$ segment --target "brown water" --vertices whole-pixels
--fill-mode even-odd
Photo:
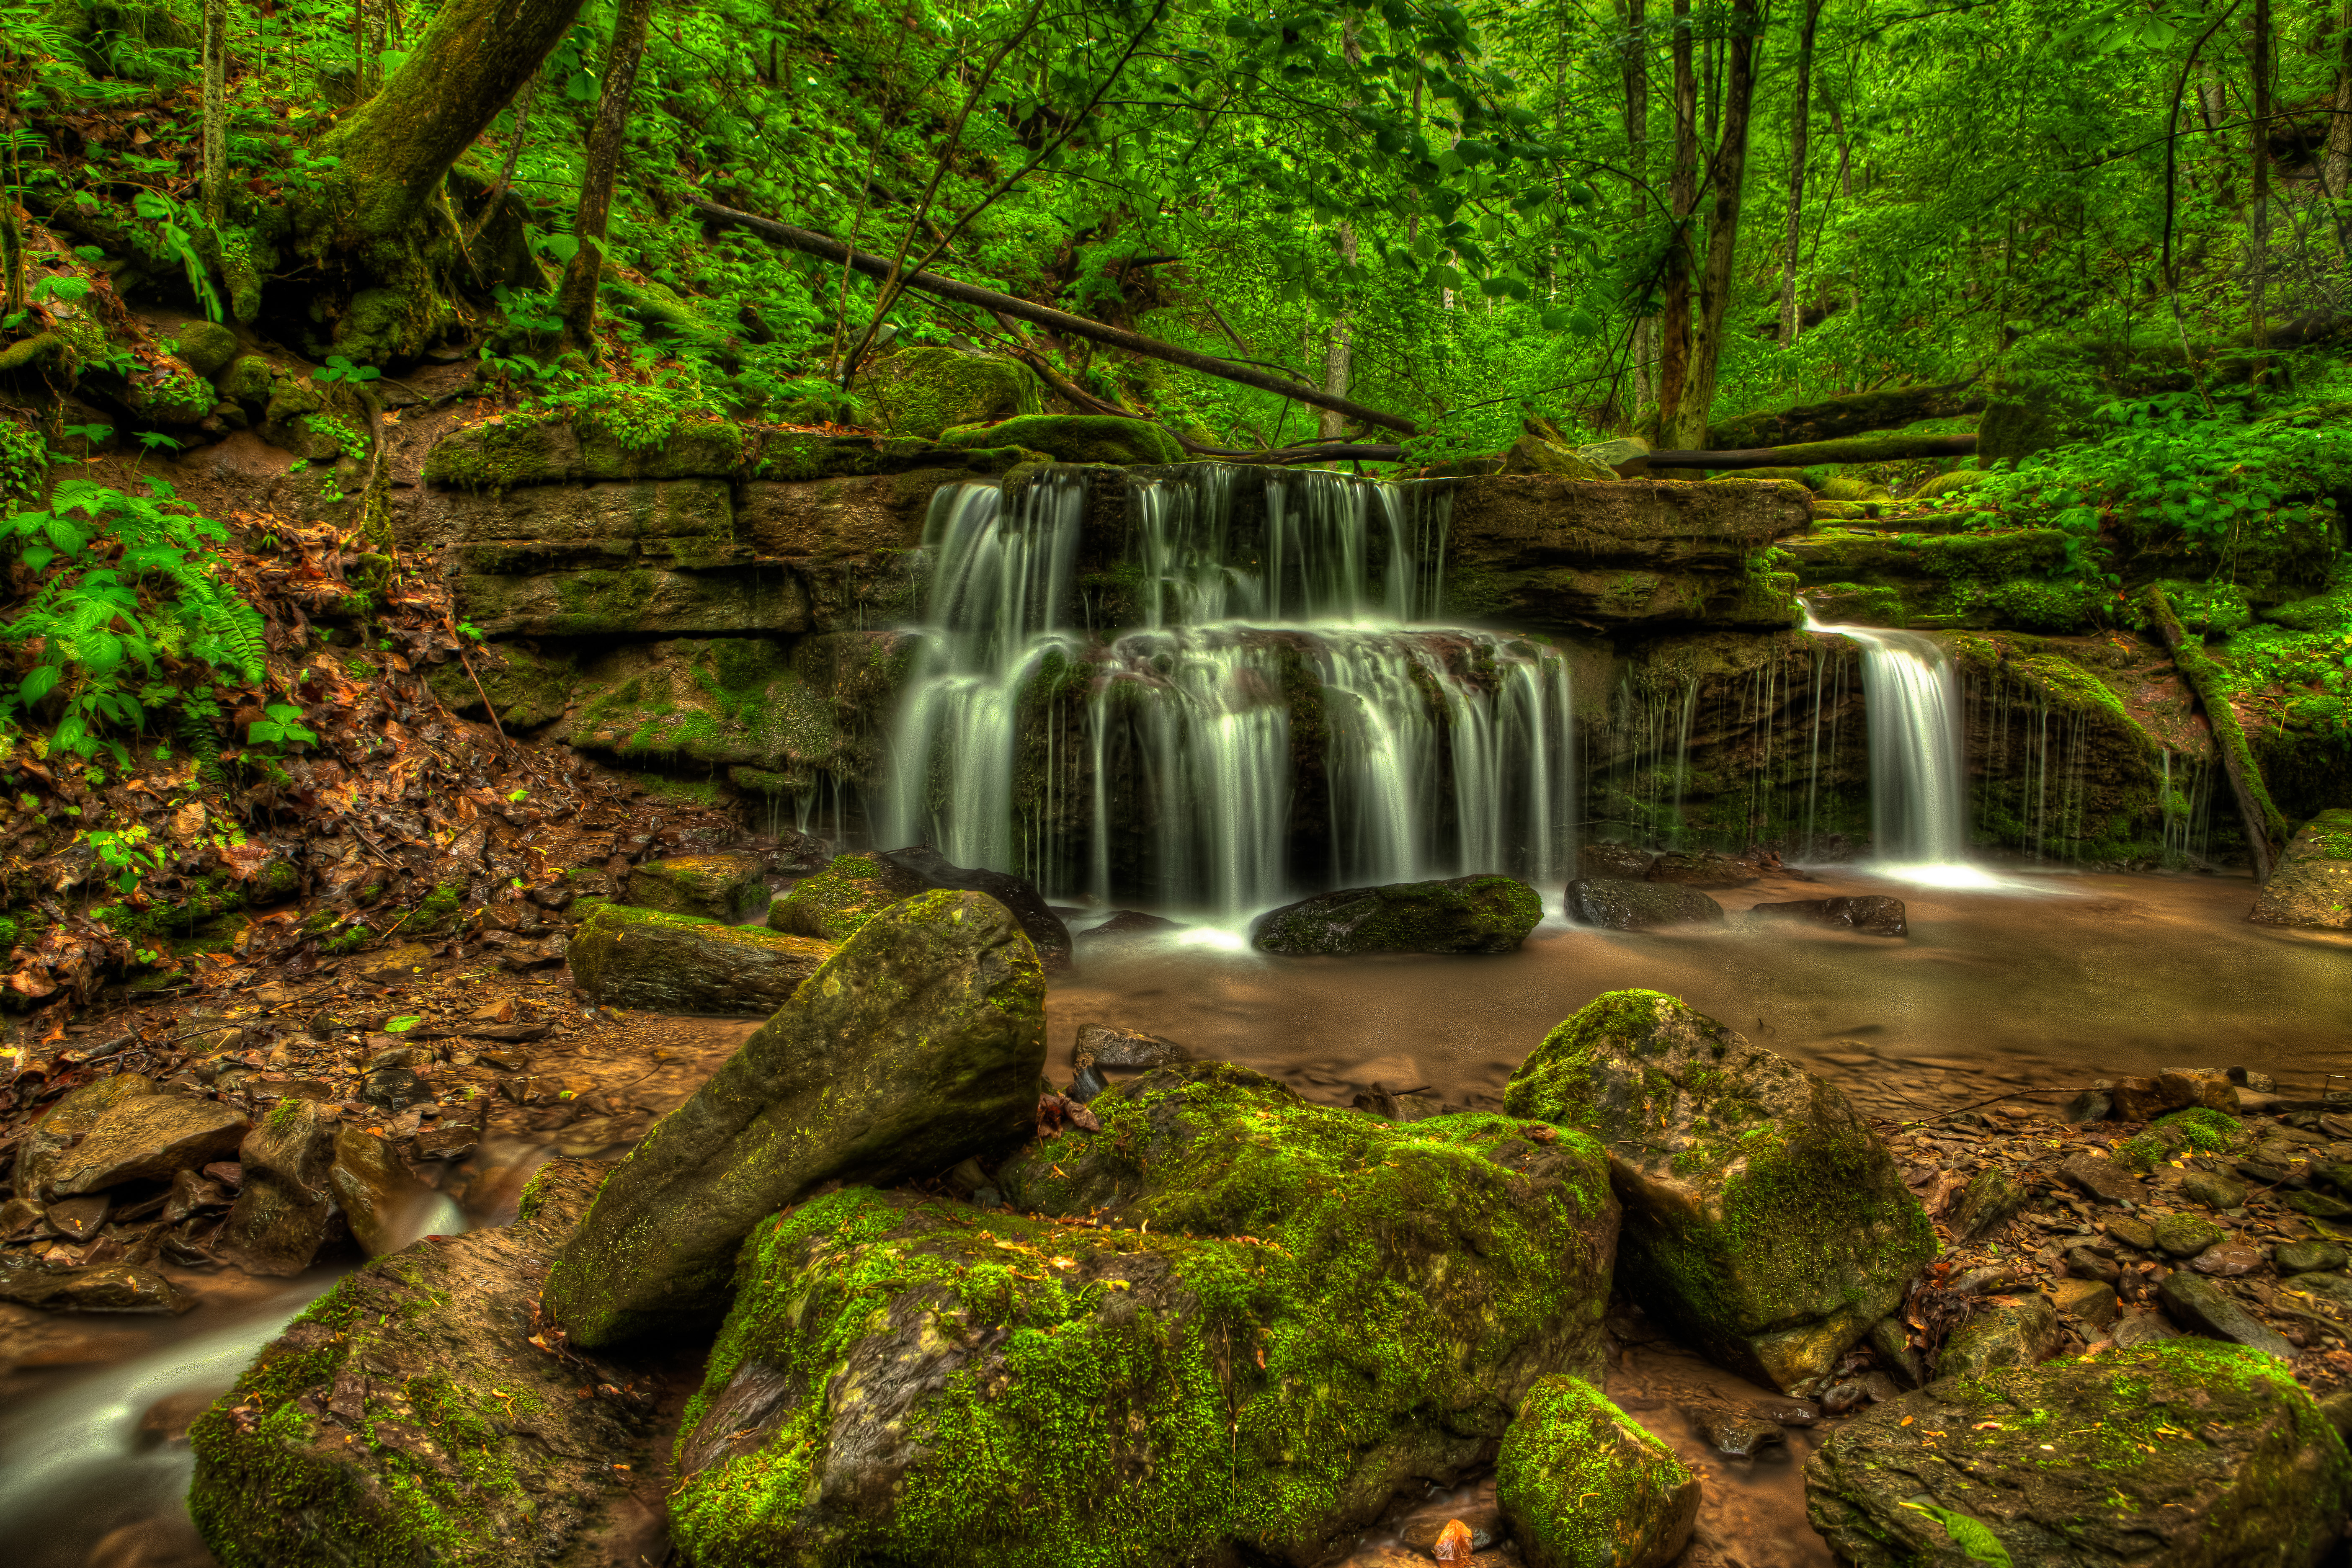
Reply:
[[[1080,973],[1051,993],[1048,1010],[1057,1071],[1079,1025],[1096,1022],[1144,1030],[1286,1079],[1314,1099],[1342,1101],[1375,1079],[1398,1089],[1423,1085],[1461,1104],[1494,1105],[1512,1070],[1554,1026],[1601,993],[1631,986],[1665,991],[1840,1083],[1874,1111],[1948,1108],[1958,1095],[2076,1083],[2172,1066],[2242,1067],[2274,1075],[2283,1091],[2318,1093],[2331,1073],[2352,1074],[2352,939],[2250,925],[2251,884],[2238,878],[2110,874],[2035,878],[2036,894],[1926,891],[1850,873],[1777,879],[1713,895],[1733,914],[1728,926],[1642,933],[1609,932],[1549,920],[1517,953],[1487,957],[1278,958],[1203,942],[1208,934],[1079,943]],[[1895,940],[1742,918],[1756,902],[1887,892],[1907,902],[1911,935]]]

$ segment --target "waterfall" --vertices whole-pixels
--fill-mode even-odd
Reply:
[[[1883,628],[1816,623],[1807,612],[1806,630],[1845,637],[1862,647],[1874,839],[1883,870],[1945,884],[1974,877],[1967,862],[1968,778],[1963,765],[1958,685],[1952,661],[1940,647],[1923,636]]]
[[[1569,874],[1577,817],[1569,668],[1554,648],[1530,640],[1424,623],[1439,601],[1448,492],[1309,470],[1254,476],[1220,465],[1193,465],[1168,478],[1125,478],[1127,542],[1114,570],[1083,569],[1087,471],[1051,468],[1009,508],[995,486],[967,483],[935,495],[924,538],[930,579],[926,621],[891,740],[890,776],[877,830],[897,843],[928,840],[956,862],[1022,872],[1047,888],[1239,915],[1313,886],[1377,883],[1496,869],[1550,882]]]

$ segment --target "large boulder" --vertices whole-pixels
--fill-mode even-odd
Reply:
[[[532,1342],[534,1305],[550,1261],[586,1206],[600,1173],[572,1161],[551,1161],[532,1179],[512,1226],[427,1239],[348,1274],[299,1316],[194,1425],[190,1513],[221,1568],[278,1568],[301,1563],[400,1564],[428,1568],[528,1568],[560,1562],[614,1563],[659,1559],[660,1482],[653,1451],[654,1404],[645,1378],[576,1357],[559,1358]]]
[[[880,853],[877,858],[901,872],[919,878],[924,888],[982,892],[996,900],[1013,914],[1037,951],[1041,961],[1050,973],[1068,964],[1073,942],[1066,923],[1054,912],[1036,885],[1022,878],[992,869],[959,868],[927,845]]]
[[[1523,1402],[1498,1454],[1496,1495],[1528,1568],[1662,1568],[1684,1549],[1695,1527],[1701,1498],[1700,1481],[1664,1444],[1619,1410],[1587,1382],[1557,1374],[1537,1382]]]
[[[1158,425],[1142,420],[1114,416],[1033,414],[984,425],[969,425],[949,429],[940,437],[946,446],[969,448],[1024,447],[1070,463],[1166,465],[1183,462],[1185,455],[1178,442]]]
[[[1265,952],[1295,955],[1384,952],[1496,953],[1516,951],[1543,917],[1541,896],[1525,883],[1499,875],[1474,875],[1451,879],[1338,890],[1280,907],[1259,918],[1253,929],[1253,944]]]
[[[49,1195],[49,1184],[60,1161],[80,1138],[89,1132],[106,1112],[122,1101],[156,1093],[153,1080],[137,1073],[121,1073],[87,1083],[67,1093],[48,1111],[24,1131],[16,1151],[14,1173],[15,1191],[21,1199],[38,1200]]]
[[[226,1105],[177,1093],[131,1094],[107,1108],[76,1146],[61,1155],[50,1173],[50,1186],[59,1197],[102,1191],[131,1180],[169,1182],[179,1171],[195,1169],[235,1153],[249,1125],[245,1115]]]
[[[1724,923],[1727,918],[1721,905],[1702,891],[1672,882],[1587,877],[1571,881],[1565,890],[1564,906],[1570,918],[1582,923],[1614,930],[1637,931],[1683,925]]]
[[[2255,1352],[2186,1338],[2105,1350],[2084,1359],[1942,1380],[1841,1425],[1805,1464],[1808,1517],[1843,1563],[1861,1568],[2002,1562],[2054,1568],[2306,1568],[2321,1560],[2352,1502],[2352,1459],[2325,1414],[2281,1363]]]
[[[726,1310],[736,1248],[759,1222],[827,1181],[892,1181],[938,1171],[1013,1142],[1032,1122],[1045,1062],[1044,979],[1033,948],[1003,907],[983,894],[940,890],[904,900],[865,925],[684,1105],[659,1122],[617,1168],[548,1279],[547,1310],[577,1344],[597,1347],[672,1324],[707,1323]]]
[[[1071,1131],[1023,1151],[999,1174],[1013,1209],[980,1209],[917,1194],[845,1189],[762,1224],[747,1249],[741,1286],[680,1442],[674,1530],[686,1557],[707,1567],[779,1563],[1150,1563],[1332,1561],[1401,1494],[1453,1485],[1492,1457],[1527,1389],[1555,1371],[1597,1376],[1615,1216],[1599,1151],[1585,1138],[1479,1114],[1400,1126],[1304,1101],[1275,1079],[1220,1063],[1161,1068],[1097,1098],[1098,1134]]]
[[[2337,808],[2320,813],[2294,837],[2269,882],[2259,889],[2250,920],[2257,923],[2319,930],[2352,930],[2352,808]]]
[[[898,349],[874,361],[863,374],[861,391],[874,405],[880,427],[891,436],[933,440],[953,426],[992,423],[1043,411],[1043,389],[1034,373],[1013,361],[947,347],[919,346]]]
[[[775,931],[831,942],[843,942],[881,910],[904,899],[928,889],[922,876],[868,852],[837,856],[820,872],[802,879],[770,906],[766,923]]]
[[[830,943],[757,927],[736,926],[692,916],[609,904],[595,910],[569,941],[566,956],[576,984],[588,998],[606,1005],[670,1013],[744,1016],[766,1015],[784,1004],[835,951]]]
[[[754,854],[722,852],[666,858],[639,864],[629,875],[629,901],[637,908],[697,917],[732,924],[763,915],[769,901],[762,858]]]
[[[1810,1393],[1832,1374],[1841,1355],[1897,1306],[1937,1245],[1929,1221],[1885,1147],[1836,1089],[1671,996],[1640,990],[1606,993],[1558,1026],[1516,1071],[1506,1088],[1506,1110],[1586,1131],[1609,1149],[1611,1178],[1626,1212],[1620,1261],[1624,1292],[1722,1363],[1791,1394]]]
[[[306,1270],[331,1234],[339,1215],[330,1181],[340,1107],[291,1097],[280,1100],[247,1135],[237,1152],[242,1171],[240,1189],[215,1241],[220,1250],[249,1273],[286,1278]]]

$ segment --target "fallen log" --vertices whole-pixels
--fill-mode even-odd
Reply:
[[[1666,450],[1651,452],[1646,460],[1648,467],[1729,470],[1756,468],[1801,468],[1824,464],[1853,464],[1974,455],[1979,438],[1974,434],[1919,437],[1886,436],[1819,441],[1759,448],[1713,450]]]
[[[1727,447],[1814,442],[1895,428],[1927,418],[1946,417],[1983,411],[1987,403],[1986,390],[1979,377],[1943,384],[1906,385],[1849,395],[1777,413],[1746,415],[1711,426],[1708,435]]]
[[[1412,422],[1298,384],[1272,373],[1210,356],[1102,323],[931,273],[919,271],[898,276],[901,287],[1043,326],[1057,333],[1081,337],[1338,413],[1359,421],[1411,435],[1419,433]],[[859,251],[828,237],[709,202],[696,201],[689,204],[708,223],[741,228],[782,247],[840,265],[880,280],[895,274],[889,258]]]
[[[2146,603],[2159,637],[2206,714],[2239,810],[2258,886],[2268,883],[2275,860],[2273,838],[2282,843],[2287,836],[2287,823],[2269,795],[2248,742],[2219,678],[2220,672],[2205,652],[2201,641],[2186,635],[2159,584],[2151,584],[2146,591]]]

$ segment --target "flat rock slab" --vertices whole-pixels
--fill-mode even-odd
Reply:
[[[1835,1431],[1805,1465],[1808,1517],[1843,1562],[1855,1568],[1904,1568],[1998,1561],[1987,1542],[2032,1568],[2302,1568],[2319,1560],[2352,1500],[2352,1459],[2325,1415],[2279,1363],[2241,1348],[2185,1338],[2103,1351],[2083,1360],[1948,1380],[1872,1409]]]
[[[278,1568],[304,1563],[398,1563],[423,1568],[530,1568],[552,1563],[619,1564],[662,1560],[658,1483],[653,1480],[654,1399],[647,1378],[580,1358],[561,1358],[533,1344],[533,1307],[551,1259],[583,1213],[601,1171],[559,1158],[535,1175],[512,1226],[425,1240],[349,1274],[303,1312],[194,1424],[190,1512],[222,1568]]]
[[[619,906],[600,908],[572,938],[566,955],[575,980],[590,999],[609,1005],[673,1013],[741,1016],[772,1014],[835,951],[831,943],[756,927],[730,925],[689,915]]]
[[[764,858],[752,853],[719,853],[667,858],[640,864],[629,875],[629,899],[634,907],[731,923],[763,916],[768,903]]]
[[[52,1312],[174,1315],[187,1310],[195,1304],[194,1299],[163,1276],[146,1268],[118,1265],[52,1268],[26,1258],[12,1257],[7,1267],[0,1267],[0,1300]]]
[[[2071,1185],[2085,1194],[2107,1203],[2142,1203],[2150,1195],[2146,1186],[2124,1169],[2105,1157],[2086,1154],[2074,1157],[2060,1164],[2059,1174]]]
[[[16,1154],[15,1184],[17,1196],[33,1200],[49,1195],[49,1184],[57,1167],[79,1137],[89,1132],[107,1111],[126,1100],[155,1094],[156,1087],[149,1078],[134,1073],[121,1073],[95,1080],[70,1091],[26,1131]]]
[[[1885,896],[1857,896],[1757,904],[1748,912],[1751,920],[1799,921],[1832,928],[1850,929],[1883,936],[1900,937],[1907,935],[1907,910],[1902,900]]]
[[[2294,1349],[2285,1339],[2253,1318],[2224,1287],[2199,1274],[2177,1268],[2168,1275],[2158,1290],[2158,1300],[2168,1316],[2183,1329],[2265,1353],[2284,1362],[2294,1356]]]
[[[1569,883],[1564,896],[1567,914],[1581,923],[1616,930],[1639,931],[1682,925],[1723,924],[1727,918],[1721,905],[1702,891],[1677,884],[1614,878],[1586,877]]]
[[[196,1168],[236,1152],[249,1126],[244,1115],[226,1105],[176,1093],[155,1093],[124,1098],[100,1116],[83,1139],[57,1161],[49,1180],[59,1196],[100,1191],[133,1180],[169,1181],[178,1171]]]
[[[1252,931],[1253,944],[1262,951],[1288,955],[1338,955],[1388,952],[1455,954],[1496,953],[1516,951],[1542,918],[1542,899],[1530,886],[1502,876],[1478,875],[1442,880],[1337,890],[1278,908],[1259,918]]]
[[[1073,1063],[1081,1068],[1089,1063],[1105,1068],[1147,1069],[1189,1060],[1192,1054],[1176,1042],[1141,1032],[1088,1024],[1078,1028],[1074,1045]]]

